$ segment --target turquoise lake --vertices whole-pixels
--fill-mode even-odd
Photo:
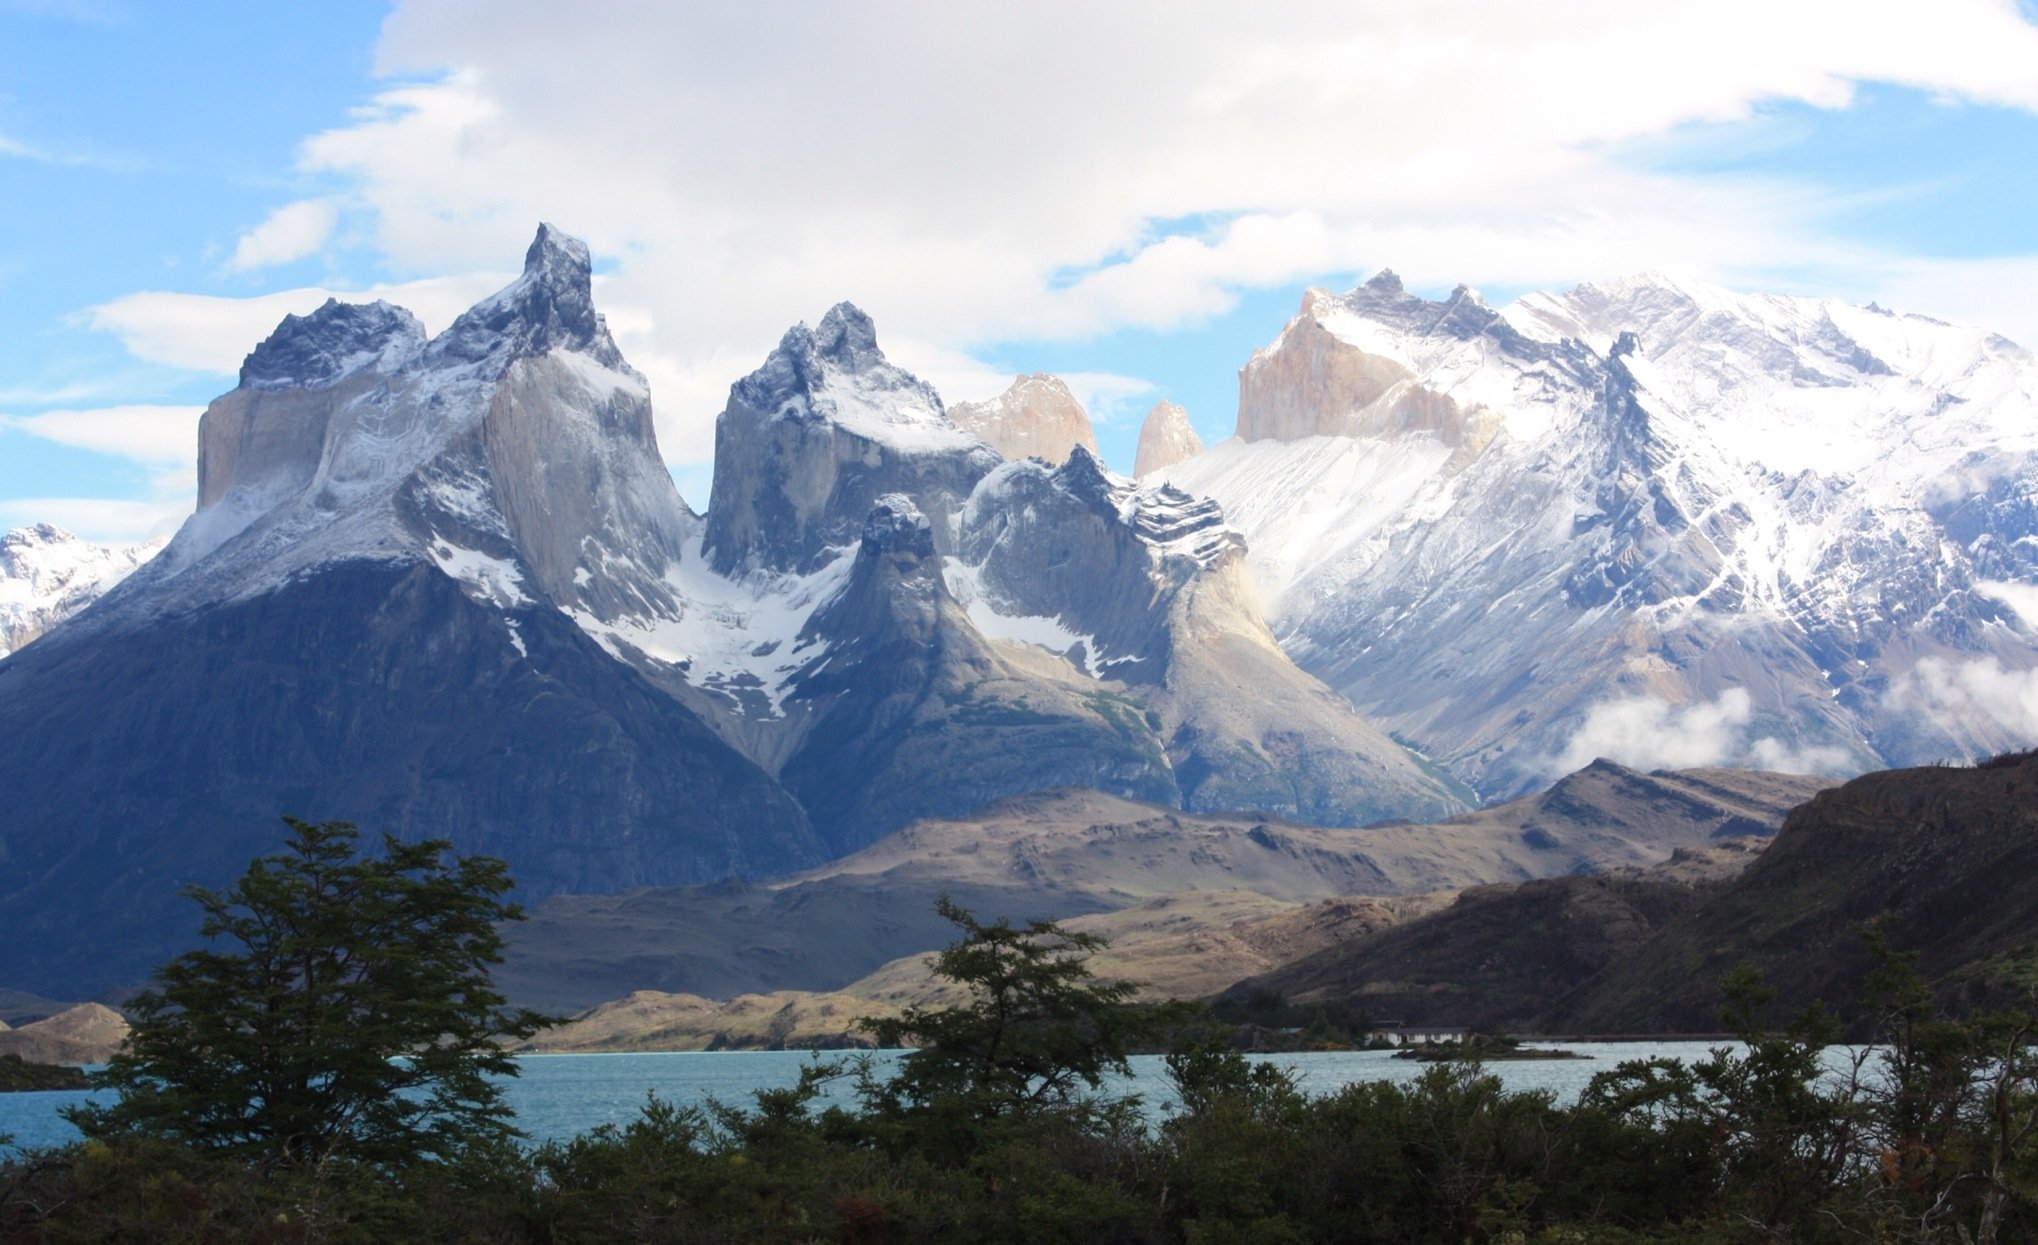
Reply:
[[[677,1104],[698,1105],[711,1098],[733,1105],[747,1105],[756,1090],[789,1087],[815,1056],[804,1052],[694,1052],[528,1056],[520,1060],[521,1075],[506,1086],[506,1098],[532,1141],[566,1139],[604,1123],[624,1124],[636,1116],[650,1093]],[[1495,1063],[1489,1067],[1512,1089],[1548,1089],[1562,1101],[1574,1100],[1594,1074],[1628,1060],[1660,1056],[1692,1061],[1706,1056],[1712,1044],[1702,1042],[1567,1043],[1583,1059]],[[1406,1081],[1418,1077],[1427,1065],[1393,1058],[1391,1051],[1283,1053],[1251,1057],[1291,1069],[1305,1091],[1323,1095],[1353,1082],[1383,1080]],[[17,1147],[49,1146],[75,1140],[78,1134],[59,1115],[62,1107],[91,1099],[90,1092],[0,1093],[0,1134],[13,1134]],[[1105,1093],[1138,1093],[1150,1109],[1163,1114],[1174,1105],[1160,1056],[1140,1056],[1133,1059],[1134,1076],[1108,1084]],[[832,1084],[825,1099],[848,1103],[851,1089],[846,1079]],[[872,1056],[881,1070],[901,1053],[887,1052]]]

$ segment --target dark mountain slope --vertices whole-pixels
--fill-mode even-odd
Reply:
[[[0,666],[0,792],[6,792],[0,842],[0,981],[63,998],[134,982],[196,930],[196,907],[176,896],[181,884],[221,885],[282,839],[279,813],[352,821],[409,838],[450,837],[459,850],[504,856],[525,897],[759,872],[820,858],[800,810],[781,789],[677,704],[610,657],[554,609],[514,613],[515,631],[432,567],[352,562],[269,594],[73,645],[59,632]]]
[[[1719,979],[1739,962],[1754,963],[1790,1008],[1819,1000],[1846,1014],[1858,1013],[1871,956],[1860,927],[1878,921],[1892,949],[1917,953],[1919,969],[1952,1004],[1997,1002],[2019,987],[2010,979],[2029,972],[2038,942],[2038,753],[2023,753],[1971,768],[1931,767],[1871,773],[1821,795],[1793,813],[1767,853],[1736,882],[1662,930],[1634,955],[1615,962],[1548,1013],[1546,1022],[1560,1028],[1657,1030],[1712,1026],[1720,1003]]]

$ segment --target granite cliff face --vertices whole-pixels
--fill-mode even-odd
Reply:
[[[1061,379],[1044,373],[1017,376],[1010,387],[995,399],[980,403],[959,402],[949,407],[946,415],[957,427],[985,441],[1007,459],[1038,457],[1055,466],[1065,461],[1078,445],[1094,455],[1100,452],[1087,412]]]
[[[1238,435],[1163,473],[1189,491],[1214,497],[1243,532],[1281,645],[1301,665],[1488,797],[1517,793],[1604,752],[1645,764],[1726,763],[1833,773],[2012,746],[2034,725],[2014,700],[2038,663],[2038,631],[2024,615],[2038,571],[2027,556],[2038,522],[2030,497],[2038,439],[2031,417],[2038,370],[2028,352],[1987,333],[1840,303],[1744,296],[1655,276],[1523,300],[1498,311],[1464,288],[1439,301],[1417,298],[1386,273],[1342,297],[1313,291],[1286,330],[1242,370]]]
[[[1173,466],[1202,452],[1204,447],[1184,408],[1164,399],[1150,409],[1142,423],[1136,449],[1134,475],[1142,479],[1153,473]]]
[[[732,387],[728,405],[717,421],[715,471],[704,545],[708,564],[719,574],[810,572],[854,544],[871,509],[885,493],[900,492],[918,498],[944,540],[954,503],[999,461],[997,453],[948,421],[933,387],[889,363],[879,349],[870,317],[845,302],[830,310],[815,330],[800,324],[788,332],[764,366]]]
[[[1080,445],[1060,468],[1032,458],[1010,463],[947,420],[932,389],[885,360],[868,317],[846,303],[831,310],[818,329],[793,328],[761,368],[735,385],[717,427],[718,467],[699,558],[684,559],[671,579],[688,604],[672,615],[653,611],[583,624],[613,652],[704,715],[729,740],[801,796],[832,850],[852,850],[915,817],[956,815],[998,797],[1069,784],[1195,808],[1247,806],[1327,823],[1442,814],[1460,807],[1456,795],[1279,654],[1240,582],[1242,544],[1214,505],[1112,476]]]

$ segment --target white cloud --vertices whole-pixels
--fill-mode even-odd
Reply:
[[[309,199],[292,202],[276,209],[263,222],[239,237],[228,267],[237,270],[257,269],[291,262],[313,254],[323,247],[330,236],[338,218],[337,206],[329,199]]]
[[[2038,629],[2038,585],[2011,581],[1977,581],[1974,586],[1977,592],[2006,604],[2027,627]]]
[[[77,154],[54,152],[0,133],[0,157],[21,159],[43,164],[63,166],[84,166],[96,163],[93,159]]]
[[[0,500],[0,531],[41,522],[50,522],[90,541],[121,544],[137,543],[170,535],[193,510],[192,496],[139,499],[51,498],[12,498]]]
[[[2006,735],[1994,740],[1976,740],[1982,747],[1995,747],[2005,738],[2027,744],[2038,740],[2038,669],[2012,669],[1993,657],[1958,661],[1929,657],[1921,659],[1891,690],[1892,704],[1938,721],[1952,739],[1970,739],[1976,736],[1970,725],[1978,719],[1995,723]]]
[[[377,67],[404,80],[301,148],[302,171],[343,182],[397,272],[497,271],[544,218],[583,236],[612,264],[598,296],[625,353],[652,379],[665,455],[678,466],[705,463],[727,384],[756,365],[788,325],[849,297],[875,316],[888,351],[955,400],[991,397],[1010,379],[971,356],[985,345],[1189,326],[1234,306],[1240,291],[1395,267],[1415,285],[1549,286],[1662,267],[1735,286],[1836,294],[1995,325],[2038,342],[2038,314],[2027,297],[2038,263],[1925,260],[1835,243],[1824,229],[1836,205],[1820,188],[1768,177],[1666,174],[1625,160],[1623,150],[1699,123],[1736,122],[1775,100],[1845,108],[1861,83],[1898,83],[1956,102],[2038,110],[2038,30],[2004,0],[1720,0],[1700,7],[1601,0],[1306,0],[1265,8],[963,1],[934,7],[851,3],[784,10],[729,0],[666,6],[590,0],[565,21],[547,0],[403,0],[385,23]],[[144,292],[94,308],[89,317],[146,359],[226,374],[283,313],[309,311],[327,291],[297,290],[244,301]],[[288,205],[241,240],[232,262],[244,268],[309,252],[331,230],[330,200]],[[363,291],[409,305],[435,327],[495,282],[455,278]],[[1135,397],[1116,379],[1085,396],[1107,422]]]
[[[1823,196],[1773,179],[1673,176],[1624,164],[1619,148],[1689,123],[1735,121],[1769,100],[1844,107],[1860,82],[1897,82],[1954,100],[2038,109],[2038,31],[1998,0],[1919,6],[1895,0],[1723,0],[1703,7],[1564,0],[1530,6],[1472,0],[1301,0],[1280,10],[1043,4],[833,5],[785,13],[732,0],[662,8],[593,0],[566,23],[540,0],[406,0],[386,22],[379,67],[414,77],[302,149],[307,171],[347,178],[398,267],[432,270],[500,264],[544,217],[581,234],[618,264],[603,293],[626,354],[673,380],[690,430],[791,322],[848,296],[875,315],[888,343],[910,340],[953,355],[983,344],[1186,325],[1230,307],[1241,289],[1392,265],[1417,284],[1551,285],[1662,266],[1749,287],[1751,273],[1830,273],[1835,290],[1865,299],[1907,287],[1946,296],[1908,305],[1958,317],[1989,303],[2016,315],[2028,283],[1842,248],[1822,236]],[[957,366],[943,396],[969,398],[980,368]],[[1156,230],[1152,222],[1193,219],[1208,228]],[[710,360],[738,362],[706,381]]]
[[[433,331],[443,327],[468,307],[507,282],[508,277],[496,271],[373,286],[361,291],[338,291],[308,286],[245,299],[159,291],[139,291],[90,308],[83,317],[89,327],[115,334],[129,352],[142,359],[188,370],[232,375],[249,351],[278,325],[285,315],[310,313],[329,298],[362,302],[382,299],[409,308]]]
[[[1094,425],[1105,426],[1127,423],[1141,418],[1151,406],[1158,389],[1154,382],[1141,378],[1110,373],[1077,371],[1064,373],[1061,377],[1084,407]]]
[[[1858,767],[1845,749],[1818,745],[1798,745],[1754,733],[1753,702],[1746,690],[1731,687],[1712,700],[1674,706],[1651,696],[1634,696],[1604,702],[1587,711],[1587,719],[1548,768],[1551,775],[1570,773],[1602,757],[1633,768],[1646,770],[1725,766],[1742,766],[1793,773],[1844,774]]]
[[[190,406],[129,405],[85,410],[54,410],[27,416],[0,416],[0,427],[11,428],[58,443],[148,463],[184,466],[196,461],[197,425],[204,408]]]

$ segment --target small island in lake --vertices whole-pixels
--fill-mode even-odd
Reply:
[[[31,1062],[16,1054],[0,1054],[0,1092],[18,1092],[83,1089],[90,1088],[86,1073],[75,1067]]]
[[[1587,1059],[1592,1058],[1569,1050],[1522,1046],[1520,1039],[1491,1035],[1471,1034],[1462,1039],[1451,1039],[1410,1044],[1397,1051],[1394,1058],[1426,1062],[1474,1061],[1482,1062]]]

